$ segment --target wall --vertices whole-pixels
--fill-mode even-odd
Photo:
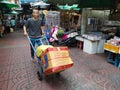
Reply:
[[[87,15],[87,17],[96,17],[100,19],[105,19],[103,20],[107,19],[108,21],[110,10],[88,10]]]
[[[102,22],[102,20],[105,21],[103,20],[108,20],[110,11],[108,10],[94,10],[86,8],[84,8],[82,9],[82,13],[81,26],[81,34],[83,34],[89,31],[86,29],[91,28],[93,27],[88,27],[87,24],[88,20],[87,22],[88,18],[93,18],[94,17],[99,18]]]

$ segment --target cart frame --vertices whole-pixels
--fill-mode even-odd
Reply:
[[[44,72],[43,72],[43,66],[40,57],[37,57],[37,55],[36,55],[36,49],[38,46],[40,46],[40,45],[44,45],[43,40],[45,40],[47,45],[50,45],[49,42],[46,36],[44,36],[40,38],[31,38],[27,35],[28,40],[33,50],[34,50],[34,54],[36,55],[39,65],[39,71],[37,73],[39,80],[41,80],[44,79]],[[45,60],[45,68],[47,68],[48,67],[48,60]],[[35,47],[33,46],[32,41],[35,43]],[[40,42],[40,45],[37,42]],[[36,48],[35,47],[36,47]]]

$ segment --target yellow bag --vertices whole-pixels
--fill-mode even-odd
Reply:
[[[37,57],[40,57],[43,52],[49,47],[54,47],[50,45],[41,45],[36,48],[36,53]]]

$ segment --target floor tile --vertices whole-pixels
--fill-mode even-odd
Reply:
[[[13,71],[24,69],[25,69],[25,64],[23,63],[15,63],[13,64],[12,64],[10,68],[10,72]]]
[[[7,82],[9,81],[0,81],[0,90],[7,90]]]
[[[16,78],[18,79],[13,79],[8,81],[8,86],[7,90],[30,90],[30,86],[28,80],[28,78],[20,79],[22,78]]]
[[[10,70],[10,66],[8,65],[9,66],[4,66],[0,67],[0,72],[9,72]]]
[[[120,70],[112,64],[111,64],[106,61],[107,57],[107,55],[106,53],[102,54],[97,54],[93,55],[85,53],[76,47],[69,48],[70,57],[71,57],[74,63],[73,67],[72,67],[61,72],[59,77],[54,74],[52,75],[46,76],[42,81],[38,80],[37,72],[39,69],[39,65],[36,61],[34,64],[31,60],[30,53],[30,48],[29,43],[26,37],[25,38],[22,31],[17,31],[6,35],[4,38],[0,39],[0,51],[2,52],[0,55],[0,90],[119,90],[120,82]]]
[[[9,79],[13,79],[22,78],[20,79],[25,78],[27,77],[27,73],[25,69],[16,69],[18,70],[11,71],[9,77]]]
[[[0,81],[4,81],[8,80],[9,74],[9,72],[0,72]]]

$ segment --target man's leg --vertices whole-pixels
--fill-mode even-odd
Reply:
[[[34,59],[34,53],[35,53],[33,49],[34,46],[35,48],[35,43],[32,39],[31,42],[33,46],[33,48],[30,44],[31,54],[32,59]]]
[[[40,46],[41,44],[40,40],[37,40],[37,46]]]

